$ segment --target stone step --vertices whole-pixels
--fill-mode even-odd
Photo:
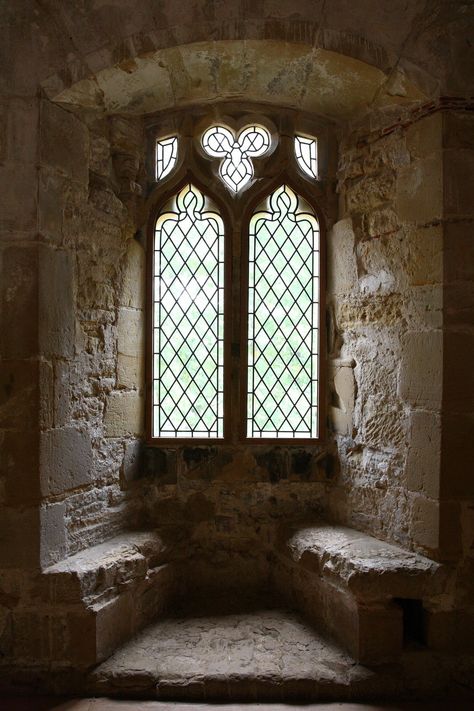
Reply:
[[[149,626],[97,668],[90,676],[89,691],[94,694],[136,696],[174,700],[216,700],[220,699],[249,700],[292,698],[313,698],[319,695],[339,695],[343,689],[372,676],[370,671],[356,665],[349,655],[310,628],[294,613],[282,610],[265,610],[236,614],[173,618],[166,619]]]
[[[271,702],[306,702],[318,700],[389,698],[399,694],[424,693],[422,674],[417,680],[417,657],[406,659],[404,665],[388,665],[372,668],[356,663],[345,650],[307,624],[298,614],[285,609],[261,610],[251,612],[165,619],[149,626],[90,673],[86,686],[91,695],[190,702],[194,701]],[[433,668],[429,677],[433,689],[433,677],[443,682],[439,667]],[[423,655],[425,674],[430,667],[430,659]]]

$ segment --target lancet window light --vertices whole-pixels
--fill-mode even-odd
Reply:
[[[318,219],[312,206],[286,181],[271,191],[253,210],[241,236],[239,251],[246,255],[242,267],[242,284],[229,284],[232,240],[225,238],[227,224],[213,199],[189,180],[162,207],[155,222],[152,256],[152,365],[151,439],[163,440],[224,440],[237,430],[247,440],[313,440],[319,436],[320,274],[320,239]],[[255,172],[253,160],[265,156],[271,146],[271,133],[263,126],[251,124],[236,132],[226,126],[213,125],[200,137],[201,149],[210,159],[219,159],[218,175],[232,196],[239,197],[244,189],[252,187]],[[242,407],[229,407],[230,389],[236,373],[226,345],[230,338],[230,325],[242,302],[248,306],[244,311],[246,343],[240,344]],[[156,142],[156,176],[159,181],[171,174],[177,163],[179,136],[173,136]],[[314,180],[317,175],[316,140],[296,135],[294,159],[307,176]],[[240,289],[244,293],[235,303],[228,297]]]

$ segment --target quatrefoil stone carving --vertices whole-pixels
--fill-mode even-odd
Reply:
[[[219,167],[219,173],[226,186],[236,193],[252,180],[254,173],[254,169],[252,159],[261,156],[269,149],[271,140],[270,134],[267,129],[257,125],[248,126],[242,129],[236,137],[233,131],[228,128],[217,125],[208,129],[202,136],[202,147],[209,156],[223,158]]]

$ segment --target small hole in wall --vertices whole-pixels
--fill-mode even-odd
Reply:
[[[425,619],[423,605],[421,600],[415,599],[395,598],[394,602],[398,604],[402,609],[403,621],[403,641],[404,647],[422,646],[426,646],[426,642]]]

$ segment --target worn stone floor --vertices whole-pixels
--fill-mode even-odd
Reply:
[[[150,626],[95,670],[91,679],[91,692],[122,693],[128,689],[147,695],[148,690],[156,689],[157,698],[187,700],[234,699],[254,701],[269,699],[283,700],[293,696],[315,698],[314,694],[349,686],[372,676],[371,671],[354,663],[350,657],[333,643],[323,638],[294,613],[282,610],[265,610],[236,614],[166,619]]]

